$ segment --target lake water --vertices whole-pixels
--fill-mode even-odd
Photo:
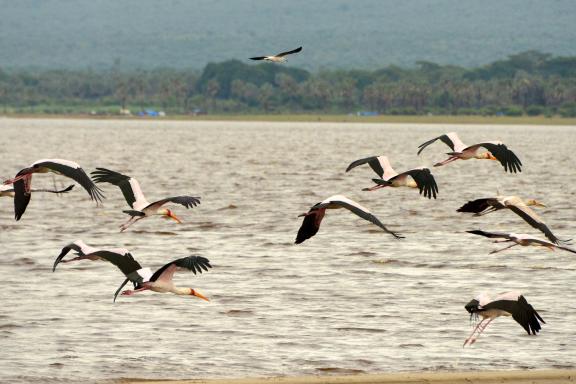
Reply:
[[[469,228],[539,234],[510,211],[477,218],[455,212],[466,201],[501,193],[543,200],[549,207],[538,212],[560,238],[576,237],[574,172],[576,127],[465,126],[319,123],[196,122],[85,120],[0,119],[1,176],[7,178],[39,158],[61,158],[76,161],[88,172],[102,166],[136,177],[150,201],[183,193],[202,196],[201,206],[188,210],[176,205],[174,210],[184,224],[150,217],[121,234],[117,227],[128,218],[120,211],[127,208],[119,189],[109,184],[101,185],[107,198],[99,208],[78,185],[68,196],[35,193],[21,222],[14,221],[11,198],[0,198],[0,270],[2,278],[0,321],[0,381],[34,383],[72,383],[115,378],[208,378],[452,370],[576,367],[576,254],[518,247],[492,256],[487,252],[502,246],[463,232]],[[524,165],[522,174],[508,174],[497,162],[470,160],[432,169],[440,188],[438,199],[431,201],[406,188],[362,192],[361,188],[371,186],[372,171],[367,166],[344,172],[351,160],[384,153],[398,172],[445,159],[446,146],[438,142],[416,157],[417,145],[448,131],[457,131],[466,144],[501,139],[519,156]],[[212,301],[146,292],[112,302],[112,295],[125,276],[109,263],[84,261],[62,265],[52,274],[51,265],[63,246],[78,238],[95,247],[126,247],[142,265],[155,269],[172,260],[193,254],[208,257],[214,268],[205,274],[177,273],[177,285],[195,287]],[[472,327],[464,305],[480,291],[496,293],[519,289],[547,322],[538,337],[530,337],[510,318],[498,318],[472,348],[461,348]],[[391,229],[407,236],[400,241],[344,210],[328,211],[318,235],[300,245],[293,244],[301,219],[296,216],[332,194],[343,194],[366,206]],[[32,186],[66,186],[71,181],[60,176],[36,175]]]

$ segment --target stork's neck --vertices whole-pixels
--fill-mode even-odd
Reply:
[[[191,288],[178,287],[174,287],[169,291],[177,295],[191,295],[193,291],[193,289]]]

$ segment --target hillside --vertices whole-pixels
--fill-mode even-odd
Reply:
[[[201,69],[208,63],[275,52],[304,45],[304,52],[289,59],[291,65],[310,70],[325,68],[341,68],[374,69],[393,64],[402,66],[411,65],[420,60],[465,66],[478,66],[525,50],[537,50],[557,55],[570,56],[576,54],[576,2],[569,0],[539,1],[535,0],[486,0],[482,1],[434,0],[391,1],[387,0],[297,0],[283,1],[261,0],[101,0],[88,1],[36,0],[1,0],[2,20],[0,24],[0,68],[108,68],[114,64],[125,69],[167,67]]]

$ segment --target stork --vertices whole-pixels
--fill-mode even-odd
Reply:
[[[420,193],[429,199],[436,198],[438,188],[435,180],[429,169],[424,167],[412,169],[399,174],[394,170],[386,156],[373,156],[361,159],[352,162],[347,168],[346,172],[360,165],[368,164],[381,179],[372,179],[377,185],[370,188],[364,188],[363,191],[371,191],[386,187],[405,187],[418,188]]]
[[[254,60],[261,60],[273,62],[278,63],[283,63],[287,61],[287,60],[286,56],[292,54],[298,53],[298,52],[302,51],[302,46],[292,50],[288,51],[279,53],[275,55],[252,57],[249,59]]]
[[[528,335],[536,335],[541,329],[541,325],[546,323],[521,294],[517,292],[508,292],[497,296],[493,301],[487,294],[483,293],[465,305],[465,310],[469,313],[471,318],[481,316],[482,320],[475,326],[471,334],[465,341],[463,346],[474,344],[477,339],[492,321],[496,318],[502,316],[510,316],[525,329]]]
[[[455,132],[450,132],[437,137],[424,143],[419,146],[418,155],[428,146],[439,140],[446,144],[453,151],[447,153],[450,157],[444,161],[434,164],[435,167],[444,165],[457,160],[479,159],[498,160],[502,165],[506,171],[514,173],[521,172],[521,168],[522,164],[518,157],[501,142],[497,141],[491,142],[484,142],[468,146],[463,143]],[[486,151],[482,151],[483,147]]]
[[[556,244],[562,241],[554,235],[545,223],[529,206],[542,207],[546,207],[546,205],[535,199],[524,200],[516,196],[498,196],[491,198],[483,198],[470,201],[458,209],[457,212],[462,212],[475,213],[476,216],[480,216],[507,208],[522,218],[526,222],[534,228],[540,231],[551,241]]]
[[[97,203],[101,202],[104,197],[100,189],[94,184],[90,178],[78,164],[69,160],[57,159],[43,159],[33,163],[28,167],[23,169],[18,172],[15,178],[4,181],[4,185],[14,184],[14,199],[15,219],[18,220],[22,217],[30,200],[32,191],[31,187],[32,175],[35,173],[46,173],[51,172],[68,177],[79,183],[88,193],[91,199]]]
[[[388,230],[384,224],[366,208],[356,202],[341,195],[334,195],[311,207],[309,211],[298,216],[304,218],[294,243],[299,244],[314,236],[318,231],[327,209],[336,209],[343,208],[347,209],[358,216],[378,226],[388,233],[398,239],[404,237],[392,231]]]
[[[120,225],[121,233],[136,222],[144,218],[158,215],[175,221],[181,224],[181,220],[169,209],[161,207],[168,203],[176,203],[188,208],[194,207],[200,203],[200,197],[188,196],[178,196],[165,198],[151,203],[146,199],[140,187],[139,183],[135,178],[113,171],[103,168],[96,168],[96,171],[92,172],[93,180],[97,183],[107,182],[119,187],[123,194],[127,202],[133,209],[122,211],[130,216],[130,220]]]
[[[466,231],[466,232],[477,235],[491,238],[502,239],[500,240],[495,240],[494,243],[501,243],[512,242],[512,244],[502,249],[491,251],[490,254],[501,252],[517,245],[526,246],[536,246],[548,248],[550,250],[561,249],[569,252],[576,253],[576,250],[565,246],[558,245],[548,241],[542,240],[526,234],[521,234],[498,232],[490,232],[479,230]]]

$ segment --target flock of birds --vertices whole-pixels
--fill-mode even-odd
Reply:
[[[32,175],[50,172],[70,178],[82,186],[94,202],[100,203],[104,197],[101,188],[96,184],[107,183],[119,188],[131,209],[122,211],[130,218],[119,226],[121,233],[142,219],[158,216],[181,223],[180,219],[165,205],[178,204],[190,209],[200,204],[200,197],[184,195],[163,198],[151,203],[146,199],[137,180],[133,177],[105,168],[96,168],[91,177],[75,162],[61,159],[47,159],[37,161],[17,173],[15,177],[7,180],[0,187],[0,196],[14,197],[15,220],[20,220],[24,214],[33,193],[68,193],[73,189],[73,185],[62,190],[32,189]],[[169,292],[178,295],[190,295],[209,301],[206,297],[193,288],[177,287],[172,280],[176,271],[186,270],[201,274],[212,267],[208,259],[200,256],[188,256],[171,261],[155,271],[141,266],[126,248],[99,249],[89,246],[80,239],[63,247],[53,265],[53,272],[60,263],[67,263],[82,260],[104,260],[118,267],[126,277],[113,296],[115,302],[118,295],[130,295],[147,290],[163,293]],[[546,236],[547,241],[529,235],[477,230],[467,231],[472,234],[493,238],[498,242],[513,243],[507,247],[490,253],[500,252],[517,245],[546,247],[553,250],[558,249],[576,253],[574,249],[561,244],[567,242],[556,237],[545,223],[529,206],[541,207],[546,206],[537,200],[524,200],[515,196],[497,196],[474,200],[463,205],[457,212],[472,213],[479,216],[505,209],[509,209]],[[464,346],[473,344],[492,321],[499,316],[511,316],[530,334],[536,335],[541,329],[541,323],[546,323],[519,292],[507,292],[493,299],[482,293],[464,306],[472,318],[482,317],[466,340]],[[346,172],[366,164],[377,174],[378,178],[373,178],[374,186],[362,189],[367,192],[387,187],[401,187],[418,188],[420,194],[429,199],[436,198],[439,190],[434,177],[429,168],[419,167],[398,174],[392,167],[386,156],[372,156],[354,161],[347,167]],[[439,140],[450,148],[449,157],[433,166],[442,166],[458,160],[481,159],[498,161],[507,172],[520,173],[522,164],[516,155],[501,142],[484,142],[468,146],[463,143],[455,132],[450,132],[429,140],[419,146],[418,155],[426,148]],[[317,234],[327,210],[343,208],[370,222],[398,240],[404,237],[390,230],[364,206],[342,195],[334,195],[314,205],[306,212],[300,215],[303,219],[294,243],[300,244]],[[285,62],[287,55],[301,52],[300,48],[270,56],[253,57],[252,60],[264,60],[274,62]],[[133,284],[134,290],[122,290],[129,281]],[[70,251],[75,251],[76,257],[64,259]]]

